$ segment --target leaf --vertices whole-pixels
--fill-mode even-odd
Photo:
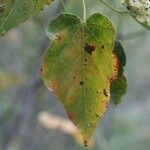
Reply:
[[[126,55],[124,51],[124,49],[121,44],[121,43],[117,41],[115,42],[114,51],[118,59],[120,66],[123,67],[126,65]]]
[[[126,79],[124,75],[120,76],[119,76],[117,80],[112,82],[111,87],[111,99],[114,105],[116,106],[121,102],[122,98],[126,92],[127,90],[127,83]]]
[[[116,78],[118,71],[118,63],[117,59],[113,53],[113,50],[115,42],[115,30],[112,24],[107,18],[101,14],[97,13],[88,18],[86,22],[82,22],[79,18],[73,15],[67,14],[62,14],[50,22],[49,26],[47,30],[47,34],[52,41],[52,45],[47,51],[44,57],[43,62],[41,69],[41,74],[44,81],[49,90],[53,92],[60,100],[64,106],[70,119],[78,128],[82,134],[85,146],[86,146],[98,122],[103,116],[107,108],[110,97],[110,84],[112,80]]]
[[[120,66],[119,69],[118,76],[116,80],[112,81],[110,91],[111,95],[111,99],[113,103],[115,106],[119,104],[120,103],[122,98],[126,92],[127,90],[127,81],[125,76],[123,75],[124,71],[123,67],[126,65],[126,56],[123,48],[120,42],[116,41],[114,49],[114,51],[118,59],[119,65]]]
[[[4,4],[5,3],[13,1],[11,0],[0,0],[0,4]]]
[[[124,0],[123,4],[124,4],[129,11],[131,16],[138,22],[143,26],[149,30],[150,30],[150,1],[148,0]]]
[[[8,30],[14,27],[20,23],[26,21],[29,17],[33,15],[37,15],[43,8],[45,4],[49,4],[54,0],[11,0],[3,1],[5,0],[0,0],[0,35],[4,35]]]

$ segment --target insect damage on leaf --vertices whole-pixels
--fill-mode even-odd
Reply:
[[[1,0],[0,3],[0,36],[3,36],[6,32],[20,23],[25,21],[31,16],[36,15],[41,11],[42,11],[45,5],[49,5],[54,0]]]
[[[112,24],[107,17],[103,16],[102,14],[96,13],[87,19],[87,21],[83,23],[79,18],[73,15],[67,14],[62,14],[57,17],[51,21],[47,29],[47,34],[52,41],[52,45],[47,51],[43,59],[41,75],[47,87],[52,90],[64,106],[69,117],[73,123],[77,126],[83,137],[83,142],[86,147],[89,141],[98,122],[102,118],[106,111],[109,103],[110,95],[110,85],[113,80],[117,78],[118,72],[118,61],[113,51],[115,42],[115,30]]]
[[[150,30],[150,1],[148,0],[124,0],[123,3],[129,11],[133,17],[134,18],[142,25],[146,28]]]

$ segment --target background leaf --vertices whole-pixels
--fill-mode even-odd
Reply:
[[[11,0],[0,0],[0,4],[4,4],[5,3],[13,1]]]
[[[118,76],[116,80],[112,81],[110,91],[111,95],[111,99],[113,103],[115,106],[119,104],[121,101],[123,96],[127,91],[127,81],[125,76],[123,75],[124,71],[123,67],[126,65],[126,56],[123,48],[120,42],[116,41],[114,49],[114,51],[118,59],[119,63],[119,69]]]
[[[124,3],[123,3],[129,11],[131,16],[138,22],[143,26],[148,29],[150,30],[150,1],[148,0],[124,0]]]
[[[108,19],[108,18],[100,14],[93,14],[84,24],[80,19],[73,15],[66,14],[62,14],[55,19],[51,21],[47,30],[47,35],[51,38],[52,42],[51,47],[47,51],[44,58],[42,67],[41,71],[43,79],[46,85],[60,100],[63,104],[67,112],[69,117],[73,122],[79,129],[82,135],[84,140],[84,144],[86,145],[93,132],[96,127],[97,123],[103,116],[107,108],[110,96],[110,84],[112,80],[116,78],[118,71],[118,63],[117,59],[113,53],[112,49],[113,50],[115,42],[115,30],[112,24]]]
[[[27,20],[30,16],[35,15],[40,12],[43,8],[45,4],[49,4],[54,0],[9,0],[5,1],[1,0],[0,3],[0,35],[4,35],[7,31],[13,27],[14,27],[18,24]]]

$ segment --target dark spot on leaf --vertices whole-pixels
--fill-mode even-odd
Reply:
[[[102,114],[105,115],[107,113],[105,112]]]
[[[107,97],[108,97],[108,93],[105,88],[104,90],[103,88],[103,94]]]
[[[43,71],[42,66],[40,69],[41,74]]]
[[[117,61],[116,64],[114,66],[117,71],[119,68],[119,63]]]
[[[76,79],[75,75],[73,78],[74,79]]]
[[[82,142],[84,143],[84,147],[87,147],[88,145],[87,141],[85,140]]]
[[[130,7],[127,6],[126,8],[129,10],[130,10]]]
[[[101,117],[97,114],[94,115],[98,118]]]
[[[90,45],[86,43],[84,49],[87,53],[91,55],[94,50],[95,52],[95,46],[94,45]]]
[[[0,6],[0,13],[3,13],[5,9],[5,6]]]
[[[80,85],[83,85],[85,83],[82,81],[80,81]]]
[[[104,49],[104,45],[103,46],[102,44],[101,49]]]
[[[41,67],[39,71],[40,71],[40,74],[41,76],[43,72],[43,68]]]

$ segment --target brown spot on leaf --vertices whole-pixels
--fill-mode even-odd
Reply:
[[[58,84],[56,80],[51,80],[50,84],[49,84],[48,88],[53,94],[57,93],[57,84]]]
[[[74,117],[74,113],[72,112],[67,112],[69,119],[73,121]]]
[[[114,66],[117,71],[119,69],[119,65],[117,61],[116,64]]]
[[[40,69],[40,72],[43,72],[42,66]]]
[[[115,72],[114,77],[113,75],[110,79],[110,82],[112,82],[112,81],[117,79],[118,75],[118,71],[120,66],[119,67],[119,62],[115,53],[113,52],[114,66],[114,70]]]
[[[5,6],[0,6],[0,13],[3,13],[5,9]]]
[[[105,88],[104,90],[103,88],[103,94],[107,97],[108,97],[108,93]]]
[[[40,74],[41,76],[43,72],[43,68],[41,66],[40,70]]]
[[[101,49],[104,49],[104,45],[103,46],[102,44]]]
[[[84,49],[87,53],[91,55],[94,50],[95,52],[95,46],[94,45],[90,45],[87,43],[86,42]]]
[[[88,144],[87,140],[84,140],[83,143],[84,143],[84,147],[87,147],[88,145]]]
[[[105,115],[107,113],[105,112],[102,114]]]
[[[62,37],[62,34],[56,34],[56,39],[57,41],[61,41]]]
[[[101,117],[97,114],[94,115],[98,118]]]
[[[82,81],[81,80],[79,84],[82,85],[85,83]]]

